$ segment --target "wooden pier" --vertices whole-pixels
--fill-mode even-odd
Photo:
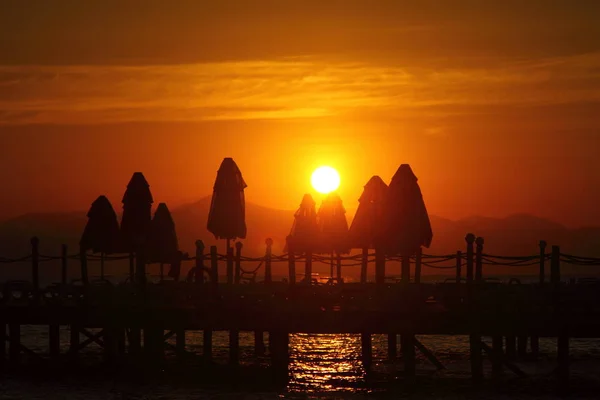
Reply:
[[[202,242],[198,241],[196,255],[187,259],[195,265],[187,280],[148,282],[144,273],[145,261],[138,255],[130,281],[118,284],[89,280],[87,263],[97,257],[83,253],[69,256],[65,245],[58,257],[39,255],[37,239],[32,238],[32,254],[22,259],[31,262],[32,280],[3,282],[0,304],[0,364],[5,371],[17,368],[22,354],[33,352],[21,344],[21,325],[39,325],[48,326],[48,363],[72,361],[81,349],[94,342],[102,346],[107,364],[112,366],[124,357],[144,357],[147,365],[163,363],[168,338],[176,336],[175,353],[185,354],[185,335],[188,330],[204,331],[203,359],[209,366],[212,359],[212,331],[229,331],[230,364],[240,363],[239,331],[255,332],[256,354],[264,354],[263,331],[269,336],[268,350],[275,379],[282,384],[288,380],[289,333],[355,333],[361,335],[364,366],[368,371],[372,358],[371,334],[389,334],[389,358],[397,357],[397,334],[400,338],[404,376],[410,380],[416,373],[415,351],[421,352],[438,368],[444,367],[428,349],[415,339],[415,335],[440,334],[468,335],[470,339],[471,372],[475,382],[484,379],[483,357],[490,357],[493,374],[501,374],[504,367],[518,375],[525,375],[512,361],[527,351],[527,342],[533,357],[538,354],[540,337],[558,337],[557,384],[566,391],[569,380],[569,338],[600,338],[600,282],[593,280],[562,282],[560,274],[561,262],[590,266],[600,264],[600,260],[561,254],[557,245],[547,254],[545,242],[541,242],[539,255],[528,257],[494,257],[483,253],[483,240],[467,234],[467,251],[441,257],[419,254],[410,260],[415,264],[412,279],[408,268],[403,268],[400,282],[385,282],[385,258],[375,254],[338,257],[339,269],[355,265],[361,268],[361,283],[345,283],[332,279],[328,284],[313,284],[310,273],[312,263],[321,259],[317,256],[273,255],[269,239],[264,257],[254,259],[241,256],[241,244],[221,256],[214,245],[206,255]],[[485,280],[483,266],[487,263],[518,266],[539,265],[539,282],[522,285],[517,279],[504,283]],[[61,282],[47,287],[39,287],[39,271],[45,260],[62,259]],[[420,271],[428,267],[456,270],[452,277],[441,283],[421,283]],[[286,282],[273,281],[271,265],[275,262],[288,262],[290,276]],[[59,326],[70,326],[70,350],[60,355]],[[69,260],[78,260],[82,280],[78,283],[67,283]],[[366,282],[368,264],[376,260],[376,282]],[[306,267],[305,279],[295,279],[302,262]],[[243,269],[244,262],[259,262],[259,267],[252,270]],[[262,282],[244,279],[249,275],[256,277],[260,271],[265,272]],[[219,264],[224,265],[226,280],[219,282]],[[492,338],[492,347],[481,340],[483,336]],[[546,266],[549,262],[550,279],[546,280]],[[128,259],[128,255],[105,259]],[[99,333],[91,333],[91,328],[100,328]]]

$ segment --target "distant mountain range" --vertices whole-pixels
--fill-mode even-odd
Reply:
[[[558,223],[526,214],[519,214],[503,218],[492,218],[476,216],[454,221],[436,216],[430,217],[434,234],[432,247],[423,251],[429,254],[452,254],[465,248],[464,236],[470,232],[485,238],[485,252],[489,254],[502,255],[533,255],[539,252],[538,244],[541,239],[546,240],[549,246],[554,244],[560,245],[562,252],[581,256],[600,257],[600,227],[569,229]],[[85,211],[64,213],[40,213],[23,215],[0,223],[0,256],[11,258],[19,257],[30,253],[29,239],[33,236],[39,237],[41,253],[48,255],[60,255],[60,244],[65,243],[70,247],[70,253],[77,253],[78,243],[87,220]],[[271,237],[274,241],[273,253],[278,254],[282,253],[284,242],[293,222],[293,210],[277,210],[246,202],[248,236],[244,241],[244,255],[257,256],[264,254],[266,237]],[[203,240],[207,247],[214,244],[219,245],[219,253],[223,252],[225,243],[216,241],[206,228],[211,198],[206,197],[196,202],[171,209],[176,226],[181,250],[194,254],[194,242],[198,239]]]
[[[494,218],[474,216],[458,220],[452,220],[432,215],[430,216],[434,237],[431,248],[424,251],[430,254],[447,254],[462,250],[465,246],[464,236],[470,232],[485,238],[485,252],[490,254],[507,255],[529,255],[538,253],[538,244],[541,239],[546,240],[549,246],[554,244],[560,245],[563,252],[584,256],[600,256],[600,227],[569,229],[559,223],[527,214],[516,214],[503,218]],[[75,251],[87,220],[85,211],[62,213],[31,213],[0,222],[0,256],[9,257],[17,257],[29,252],[29,239],[33,236],[39,237],[42,251],[51,254],[58,254],[61,244],[65,243]],[[269,208],[246,202],[246,219],[248,230],[248,236],[244,241],[244,253],[251,255],[263,254],[265,246],[265,239],[269,237],[274,240],[274,253],[280,253],[293,222],[294,210],[281,210]],[[211,198],[206,197],[196,202],[180,206],[171,210],[182,250],[193,253],[195,240],[202,239],[207,247],[214,244],[221,245],[206,228]],[[348,221],[351,222],[352,215],[348,215]]]

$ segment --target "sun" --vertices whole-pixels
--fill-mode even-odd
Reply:
[[[336,190],[340,184],[340,177],[338,173],[334,168],[327,166],[321,166],[314,171],[311,177],[311,183],[315,190],[321,193],[326,194]]]

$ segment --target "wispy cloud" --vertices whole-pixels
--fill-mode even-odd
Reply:
[[[446,68],[439,62],[426,66],[379,65],[357,62],[334,61],[311,57],[291,58],[263,61],[231,62],[154,66],[0,66],[0,123],[9,124],[36,123],[96,123],[134,121],[193,121],[227,119],[300,118],[375,112],[393,115],[426,115],[432,112],[468,112],[469,107],[510,105],[521,106],[534,106],[577,102],[600,101],[600,52],[568,57],[517,61],[497,65],[493,60],[474,68]]]

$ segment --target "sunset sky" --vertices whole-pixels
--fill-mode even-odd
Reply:
[[[118,210],[124,189],[133,172],[143,171],[157,200],[176,205],[210,194],[221,159],[233,156],[245,176],[247,200],[267,207],[295,209],[305,192],[311,192],[310,173],[323,163],[339,170],[342,180],[339,192],[349,210],[356,207],[363,186],[372,175],[380,175],[387,183],[401,163],[410,163],[418,178],[430,213],[449,218],[477,215],[498,216],[527,212],[574,226],[600,223],[600,0],[459,1],[339,0],[81,1],[40,1],[3,0],[0,11],[0,219],[27,212],[85,210],[99,194],[106,194]]]

